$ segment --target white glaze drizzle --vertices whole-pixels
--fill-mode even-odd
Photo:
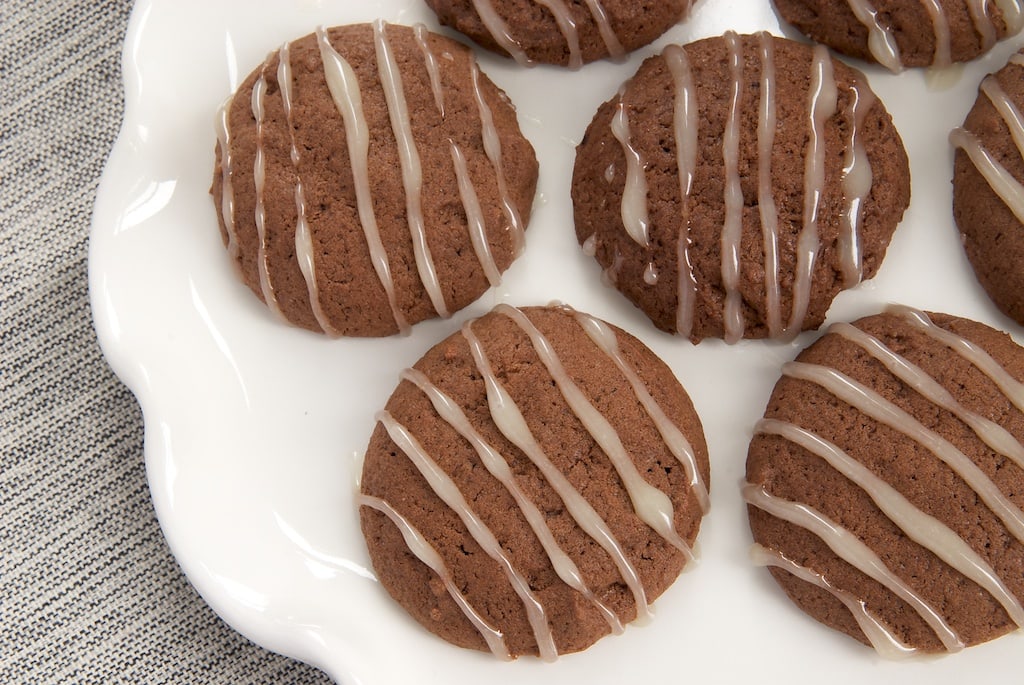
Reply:
[[[725,342],[732,344],[742,338],[745,327],[742,309],[742,298],[739,290],[740,270],[740,249],[742,234],[742,217],[744,202],[739,171],[740,113],[743,85],[743,59],[740,40],[736,32],[728,31],[724,37],[727,46],[730,82],[728,114],[722,139],[723,157],[725,173],[724,196],[724,221],[721,234],[721,267],[723,287],[725,292],[723,318]]]
[[[636,569],[629,560],[624,549],[606,522],[586,499],[550,460],[532,434],[516,402],[503,387],[493,370],[481,343],[473,331],[471,321],[462,326],[462,334],[469,346],[477,369],[481,374],[485,383],[488,405],[492,419],[502,434],[520,450],[538,469],[565,505],[566,509],[584,532],[589,536],[610,556],[634,598],[639,619],[644,620],[650,617],[650,609],[642,582]]]
[[[415,38],[423,56],[435,104],[442,119],[446,116],[445,102],[440,70],[435,56],[428,43],[429,31],[423,23],[417,23],[413,28]]]
[[[1024,412],[1024,385],[1010,374],[980,346],[936,324],[923,312],[904,305],[889,305],[885,311],[901,316],[905,320],[954,351],[977,368],[991,380],[1018,410]]]
[[[1014,64],[1020,66],[1024,66],[1024,54],[1017,52],[1010,56],[1008,60],[1008,64]]]
[[[995,0],[995,4],[1000,10],[1003,16],[1003,21],[1007,24],[1008,35],[1013,35],[1019,32],[1024,26],[1024,3],[1020,0]]]
[[[816,384],[871,418],[906,435],[928,450],[949,467],[963,479],[1017,540],[1024,542],[1024,513],[1010,501],[978,466],[946,439],[925,426],[915,418],[873,390],[834,369],[818,365],[795,361],[784,364],[783,371],[784,375]]]
[[[939,520],[919,509],[897,490],[834,444],[807,430],[790,423],[773,419],[763,419],[756,426],[755,433],[779,436],[799,446],[825,461],[868,494],[877,507],[912,540],[930,551],[956,570],[983,588],[995,598],[1019,627],[1024,627],[1024,608],[992,567],[966,543],[962,537]]]
[[[453,511],[457,514],[474,540],[478,543],[485,553],[498,563],[513,589],[522,602],[536,641],[541,659],[549,662],[557,659],[557,651],[545,608],[530,589],[528,579],[517,570],[506,552],[491,530],[466,500],[455,482],[442,470],[405,426],[396,421],[388,411],[384,410],[377,414],[376,418],[384,427],[391,439],[410,460],[428,483],[435,494]]]
[[[597,608],[606,619],[613,633],[620,634],[625,629],[617,615],[589,589],[578,567],[556,541],[543,513],[530,499],[519,485],[507,461],[493,446],[489,444],[472,424],[459,405],[439,388],[421,371],[414,369],[407,369],[400,374],[402,379],[411,382],[428,398],[440,417],[462,436],[473,447],[490,474],[498,480],[514,499],[547,555],[554,569],[561,580],[581,594]]]
[[[773,566],[784,570],[802,580],[818,587],[828,592],[846,606],[873,647],[881,656],[891,659],[899,659],[915,654],[918,650],[908,646],[898,639],[894,632],[870,613],[867,609],[864,601],[857,598],[852,594],[833,585],[821,574],[786,557],[782,553],[755,543],[751,548],[750,555],[754,564],[761,566]]]
[[[564,0],[534,0],[537,4],[549,10],[552,14],[569,50],[570,55],[568,65],[570,69],[579,69],[583,63],[577,27],[571,13]]]
[[[978,171],[986,180],[992,189],[1003,201],[1020,223],[1024,223],[1024,187],[982,144],[979,138],[973,133],[963,128],[955,128],[950,135],[950,142],[965,152]],[[980,90],[988,99],[999,114],[1008,128],[1019,154],[1024,155],[1024,121],[1017,107],[1001,87],[994,76],[989,75],[982,82]]]
[[[884,23],[880,15],[869,0],[847,0],[847,4],[857,19],[868,31],[868,47],[871,54],[879,63],[894,72],[900,71],[902,67],[901,58],[893,33],[892,27]],[[948,17],[939,0],[920,0],[931,21],[935,45],[932,64],[940,68],[951,65],[951,34]],[[965,0],[974,27],[980,39],[983,52],[989,50],[998,38],[997,28],[988,9],[988,0]],[[1021,0],[995,0],[1007,29],[1007,35],[1012,35],[1024,28],[1024,13]]]
[[[585,255],[592,257],[596,255],[597,242],[597,238],[596,234],[592,234],[585,239],[582,245],[582,250]]]
[[[931,19],[935,41],[935,49],[933,55],[933,66],[941,68],[951,65],[951,38],[948,20],[939,0],[920,0]]]
[[[650,246],[648,230],[649,224],[647,197],[648,187],[645,175],[645,163],[639,152],[632,143],[626,104],[624,100],[625,88],[619,91],[618,102],[611,123],[611,131],[621,146],[626,160],[626,177],[621,202],[621,219],[628,234],[635,242],[645,248]]]
[[[449,139],[451,153],[460,196],[466,215],[470,238],[479,262],[491,286],[497,286],[501,280],[501,275],[492,253],[488,239],[482,210],[470,174],[463,152],[453,140]]]
[[[676,531],[674,523],[674,508],[668,495],[650,484],[643,478],[621,441],[620,436],[608,420],[591,403],[565,370],[558,356],[546,338],[521,311],[505,304],[499,304],[493,310],[512,319],[529,337],[533,347],[573,413],[578,418],[612,463],[628,494],[638,517],[670,544],[683,553],[689,561],[693,559],[693,553],[689,545]]]
[[[765,319],[770,337],[778,337],[782,332],[779,275],[780,266],[778,240],[778,211],[772,188],[772,158],[775,131],[777,126],[775,69],[773,39],[767,32],[760,32],[758,36],[761,60],[760,94],[758,135],[758,203],[763,239],[766,301]]]
[[[285,43],[279,51],[278,80],[286,122],[290,140],[290,156],[296,176],[295,193],[296,214],[295,243],[296,259],[306,284],[311,310],[315,319],[323,332],[332,337],[339,337],[340,333],[331,324],[322,307],[319,297],[319,286],[316,277],[315,256],[307,214],[304,190],[299,171],[300,155],[295,136],[292,118],[293,106],[293,76],[289,44]]]
[[[901,71],[902,67],[900,52],[890,28],[882,24],[877,11],[868,0],[848,0],[848,5],[858,20],[868,31],[868,47],[870,53],[878,63],[895,73]]]
[[[501,632],[489,625],[476,609],[470,605],[455,583],[448,568],[439,554],[415,527],[387,502],[382,499],[358,493],[356,500],[358,505],[372,508],[386,515],[399,530],[411,552],[440,578],[449,594],[462,612],[484,638],[493,655],[504,661],[510,661],[511,657]]]
[[[706,514],[710,508],[710,501],[707,486],[700,473],[692,445],[667,415],[650,393],[648,387],[622,354],[617,338],[612,328],[597,318],[581,312],[570,310],[577,321],[593,342],[610,358],[629,383],[636,397],[654,423],[665,444],[683,467],[689,481],[690,487],[696,497],[702,512]]]
[[[996,41],[996,30],[992,19],[989,15],[988,6],[988,0],[966,0],[967,6],[972,18],[973,23],[981,38],[982,50],[987,51]]]
[[[473,7],[484,26],[498,45],[504,50],[518,63],[523,66],[531,66],[533,62],[524,51],[521,45],[511,34],[507,25],[495,9],[491,0],[472,0]]]
[[[375,271],[387,295],[396,323],[401,331],[407,331],[409,326],[397,305],[394,284],[387,255],[384,249],[374,211],[372,192],[370,187],[368,161],[370,139],[367,121],[363,112],[361,93],[356,75],[350,64],[332,47],[324,27],[318,27],[316,34],[327,85],[337,109],[343,118],[350,163],[352,169],[359,217]]]
[[[945,388],[920,368],[894,352],[877,338],[848,323],[838,322],[829,327],[829,332],[840,336],[856,344],[881,363],[896,377],[917,391],[934,404],[953,414],[970,427],[977,437],[992,449],[1024,468],[1024,446],[1008,431],[996,423],[965,407]]]
[[[480,80],[480,70],[475,60],[471,60],[471,81],[482,129],[482,135],[485,153],[491,163],[495,173],[503,211],[509,224],[514,256],[519,256],[525,248],[525,228],[520,214],[510,194],[504,167],[500,137],[493,118],[493,114],[484,96]]]
[[[599,0],[584,0],[598,28],[603,41],[610,56],[614,59],[620,59],[624,57],[626,51],[619,40],[611,24],[606,11]]]
[[[864,203],[873,183],[873,171],[861,137],[865,118],[874,103],[874,97],[870,89],[856,81],[850,88],[851,100],[847,116],[850,134],[844,152],[844,163],[841,180],[846,207],[841,216],[841,227],[838,244],[838,250],[843,278],[843,287],[851,288],[863,279],[863,270],[860,227]]]
[[[688,338],[692,332],[697,285],[689,251],[690,241],[690,213],[689,200],[695,172],[698,143],[698,110],[692,72],[685,50],[680,46],[671,44],[665,48],[663,55],[673,79],[674,91],[674,118],[673,123],[680,188],[680,199],[683,222],[677,242],[677,261],[678,275],[676,321],[677,333]]]
[[[762,486],[748,483],[742,487],[745,501],[775,517],[809,530],[819,538],[842,559],[883,586],[911,606],[914,610],[932,629],[947,650],[952,652],[960,650],[965,646],[959,637],[937,611],[922,598],[912,587],[889,568],[881,558],[855,535],[820,512],[806,504],[790,501],[770,494]]]
[[[950,133],[949,140],[954,146],[963,150],[994,191],[1014,214],[1018,221],[1024,223],[1024,186],[1001,164],[983,146],[975,134],[963,128],[957,127]]]
[[[238,259],[239,253],[235,216],[234,197],[232,179],[233,166],[231,152],[231,138],[228,114],[233,100],[233,96],[223,103],[217,113],[216,122],[216,129],[217,139],[221,155],[220,171],[222,183],[221,202],[221,213],[227,237],[227,251],[233,262]]]
[[[266,62],[263,63],[259,77],[255,82],[251,95],[251,109],[255,120],[256,146],[253,175],[255,194],[255,222],[258,238],[257,256],[256,261],[260,286],[264,301],[272,313],[281,319],[285,318],[279,306],[269,273],[268,262],[265,199],[266,153],[264,142],[265,97],[267,88],[265,76]]]
[[[815,46],[812,64],[812,79],[809,102],[810,135],[809,148],[805,158],[803,224],[797,241],[797,263],[794,277],[793,296],[793,307],[787,329],[787,336],[793,337],[800,331],[809,306],[813,273],[820,246],[818,220],[825,180],[826,143],[824,133],[825,122],[836,112],[838,93],[833,73],[832,62],[827,49],[820,44]]]
[[[439,281],[426,234],[422,205],[422,167],[413,135],[409,109],[404,94],[402,76],[391,50],[383,20],[379,19],[373,23],[374,39],[379,78],[383,88],[393,133],[396,141],[406,202],[406,212],[418,273],[433,306],[439,316],[446,318],[450,316]]]

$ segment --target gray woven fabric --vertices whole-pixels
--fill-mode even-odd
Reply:
[[[130,0],[1,0],[0,5],[0,683],[326,683],[330,680],[315,670],[256,647],[231,630],[197,596],[170,555],[155,520],[146,485],[142,451],[142,416],[134,399],[110,372],[97,345],[88,304],[86,266],[89,222],[99,176],[118,129],[122,110],[120,52],[131,4]]]

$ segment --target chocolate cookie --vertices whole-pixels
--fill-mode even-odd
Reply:
[[[773,0],[782,18],[811,39],[825,44],[846,55],[878,63],[895,72],[905,67],[942,67],[971,60],[990,50],[996,42],[1018,32],[1024,24],[1021,5],[1018,0],[1001,0],[979,3],[968,0]]]
[[[247,285],[280,317],[296,325],[335,336],[382,336],[409,329],[412,324],[436,316],[446,316],[470,303],[496,282],[523,247],[523,235],[535,191],[538,169],[533,149],[520,132],[514,109],[505,95],[481,73],[470,51],[456,41],[415,28],[377,23],[318,30],[275,51],[248,76],[220,113],[212,192],[225,245]]]
[[[836,293],[874,276],[910,197],[909,167],[902,141],[882,103],[875,97],[861,73],[829,57],[827,50],[764,34],[743,36],[730,33],[684,46],[669,46],[661,55],[647,59],[619,93],[600,107],[577,150],[572,189],[576,234],[581,246],[603,266],[605,278],[651,318],[657,327],[692,339],[789,338],[820,325]]]
[[[994,638],[1024,625],[1024,383],[1024,351],[1006,335],[977,322],[895,306],[884,313],[834,327],[784,368],[749,447],[745,490],[756,559],[766,566],[791,599],[814,618],[892,657],[917,652],[953,651]]]
[[[684,18],[690,8],[691,0],[510,0],[498,3],[491,0],[425,0],[442,24],[454,28],[489,50],[510,56],[524,66],[536,62],[568,66],[572,68],[607,57],[620,58],[629,52],[651,42]]]
[[[564,307],[518,309],[501,305],[432,348],[403,378],[382,412],[368,447],[361,479],[361,522],[372,562],[382,585],[421,625],[458,646],[491,651],[501,659],[533,654],[550,661],[560,654],[578,651],[649,611],[650,604],[674,581],[689,559],[707,501],[709,462],[701,424],[686,393],[664,363],[634,337],[592,317]]]
[[[1011,56],[1007,65],[982,81],[978,98],[962,126],[951,133],[950,141],[956,147],[953,181],[953,211],[966,253],[980,283],[998,308],[1019,323],[1024,324],[1024,179],[1024,128],[1021,113],[1024,109],[1024,52]]]

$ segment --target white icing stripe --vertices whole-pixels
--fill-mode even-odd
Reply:
[[[611,131],[622,148],[627,163],[626,178],[621,203],[621,219],[628,234],[634,241],[643,247],[649,247],[648,223],[649,224],[647,195],[648,187],[645,175],[645,163],[639,152],[632,144],[627,110],[624,100],[624,89],[619,92],[619,99],[611,124]]]
[[[431,88],[436,106],[443,120],[446,115],[443,90],[440,71],[437,60],[428,43],[429,32],[425,25],[418,23],[413,28],[415,37],[424,59],[424,63],[428,73]]]
[[[962,149],[993,190],[1013,213],[1019,222],[1024,223],[1024,186],[984,148],[976,135],[962,128],[956,128],[950,133],[949,140],[956,147]]]
[[[951,349],[971,363],[995,383],[1000,390],[1018,410],[1024,412],[1024,385],[1010,374],[993,358],[983,349],[974,343],[935,324],[924,312],[902,305],[890,305],[885,311],[901,316],[908,322]]]
[[[793,424],[772,419],[762,419],[755,428],[756,433],[780,436],[824,460],[869,495],[877,507],[912,540],[927,549],[962,574],[983,588],[995,598],[1019,627],[1024,627],[1024,608],[991,566],[967,544],[963,538],[939,520],[927,514],[915,506],[898,491],[835,445],[821,437]]]
[[[814,47],[809,105],[810,135],[809,148],[805,158],[803,224],[797,242],[797,261],[793,290],[793,307],[787,330],[789,336],[794,336],[801,330],[809,305],[813,274],[820,246],[818,222],[825,182],[826,142],[824,133],[825,123],[836,111],[838,94],[834,78],[831,58],[826,48],[819,44]]]
[[[761,486],[747,483],[743,487],[743,497],[748,503],[778,518],[808,530],[822,540],[837,556],[880,584],[909,604],[932,629],[948,651],[959,651],[965,646],[958,636],[935,609],[926,602],[914,589],[891,570],[878,555],[852,533],[810,506],[780,498],[769,493]]]
[[[626,555],[625,550],[616,538],[605,520],[595,511],[593,507],[550,460],[536,441],[516,403],[504,388],[494,373],[481,343],[472,330],[472,322],[467,322],[462,328],[462,334],[469,346],[477,369],[481,374],[485,382],[488,405],[492,419],[502,434],[519,449],[539,469],[546,480],[565,505],[566,509],[584,532],[589,536],[611,557],[624,581],[633,595],[639,620],[650,618],[650,610],[639,574]]]
[[[1024,157],[1024,120],[1016,105],[1003,90],[998,81],[993,75],[988,75],[982,82],[980,88],[998,112],[1009,129],[1011,136],[1020,155]]]
[[[606,12],[599,0],[584,0],[592,16],[598,27],[601,37],[610,56],[614,59],[620,59],[627,53],[621,44],[610,22]]]
[[[497,13],[491,0],[472,0],[473,7],[487,31],[499,46],[504,50],[518,63],[523,66],[531,66],[533,62],[527,55],[520,45],[512,36],[507,25]]]
[[[834,586],[822,575],[789,559],[779,552],[755,543],[751,548],[751,560],[758,566],[773,566],[784,570],[802,580],[818,587],[828,592],[846,606],[873,647],[882,656],[889,659],[901,659],[915,654],[917,650],[904,644],[890,628],[886,626],[868,611],[864,602],[856,598],[852,594]]]
[[[452,158],[455,170],[460,196],[466,215],[470,238],[479,262],[491,286],[496,286],[500,283],[501,275],[490,248],[482,211],[463,153],[454,141],[449,140]]]
[[[724,36],[727,45],[730,81],[729,109],[722,140],[722,150],[725,171],[724,200],[725,213],[721,236],[721,266],[723,287],[725,292],[723,317],[725,342],[736,343],[743,335],[745,327],[742,309],[742,299],[739,289],[740,267],[740,250],[742,234],[742,215],[744,203],[739,170],[740,118],[741,99],[743,90],[743,61],[740,40],[737,34],[731,31]]]
[[[858,20],[868,31],[868,45],[869,51],[876,61],[894,73],[901,71],[902,67],[900,55],[894,36],[889,28],[881,23],[878,12],[868,0],[848,0],[848,5]]]
[[[685,50],[680,46],[672,44],[666,47],[663,54],[673,79],[674,89],[674,134],[677,150],[677,161],[683,222],[677,242],[677,262],[678,274],[676,322],[677,333],[684,337],[689,337],[692,331],[697,287],[693,266],[689,256],[690,236],[690,196],[695,172],[698,143],[698,110],[693,76]]]
[[[614,331],[607,325],[595,317],[573,310],[574,317],[590,338],[614,363],[630,384],[636,397],[654,423],[665,444],[684,468],[691,487],[703,512],[707,513],[710,508],[708,489],[700,473],[692,445],[651,395],[646,385],[622,354]]]
[[[227,251],[233,262],[238,259],[239,251],[235,220],[234,199],[232,179],[232,171],[231,138],[229,120],[229,112],[233,98],[229,98],[218,110],[216,121],[216,129],[218,145],[221,153],[221,160],[220,171],[222,183],[221,202],[221,213],[227,237]]]
[[[422,167],[413,135],[409,110],[404,93],[401,73],[392,53],[386,34],[385,22],[379,19],[373,23],[375,49],[379,77],[383,88],[392,130],[396,141],[406,202],[406,212],[418,273],[434,308],[439,316],[446,318],[450,316],[440,284],[427,240],[422,207]]]
[[[939,0],[921,0],[931,19],[935,41],[935,46],[932,65],[938,67],[945,67],[951,65],[951,40],[948,20]]]
[[[779,283],[778,211],[772,188],[772,158],[777,118],[775,98],[776,84],[773,38],[768,32],[762,32],[758,34],[761,62],[760,94],[758,135],[758,203],[763,239],[766,301],[766,311],[765,316],[769,337],[778,337],[782,332],[781,307],[781,289]]]
[[[327,84],[337,109],[343,118],[349,157],[353,176],[359,217],[375,271],[387,295],[396,323],[401,331],[407,331],[409,326],[397,305],[394,284],[387,255],[384,249],[374,211],[372,192],[370,187],[368,163],[370,133],[362,107],[361,93],[356,75],[350,64],[330,44],[325,28],[321,27],[317,30],[317,39]]]
[[[281,319],[285,318],[279,306],[269,272],[268,261],[265,198],[266,164],[266,152],[264,142],[265,99],[267,87],[265,78],[266,62],[263,63],[260,75],[254,85],[251,95],[251,107],[256,126],[256,148],[253,174],[255,194],[255,221],[258,238],[258,245],[256,262],[262,295],[268,307],[273,314]]]
[[[306,209],[304,190],[299,173],[300,155],[295,137],[292,119],[293,87],[293,74],[291,65],[289,44],[285,43],[279,51],[278,80],[291,146],[290,155],[296,176],[295,195],[296,212],[295,245],[296,259],[306,284],[311,309],[315,319],[323,332],[332,337],[340,337],[340,333],[330,323],[320,303],[318,282],[316,277],[315,254]]]
[[[874,103],[874,97],[869,88],[857,81],[850,89],[851,101],[847,117],[849,122],[849,136],[844,153],[844,164],[842,172],[842,185],[846,206],[841,218],[841,230],[838,247],[844,287],[851,288],[862,280],[863,274],[860,228],[864,202],[870,192],[873,180],[873,171],[861,137],[865,118]]]
[[[1008,64],[1013,64],[1019,66],[1024,66],[1024,55],[1019,52],[1010,56],[1008,60]]]
[[[493,114],[484,96],[480,81],[480,70],[475,60],[471,60],[471,81],[481,124],[481,130],[485,153],[490,161],[494,170],[502,203],[502,209],[509,224],[514,256],[520,256],[525,248],[525,229],[521,216],[509,191],[503,162],[501,140],[493,118]]]
[[[376,418],[384,427],[392,440],[412,462],[437,496],[458,515],[472,537],[481,547],[483,551],[500,565],[514,591],[521,599],[536,640],[541,659],[545,661],[554,661],[558,655],[553,636],[544,607],[531,590],[528,579],[517,571],[509,557],[490,529],[468,503],[455,483],[433,460],[414,436],[385,410],[378,413]]]
[[[989,14],[988,7],[988,0],[966,0],[967,6],[972,18],[974,26],[981,38],[982,50],[986,51],[995,43],[997,38],[996,31],[993,21]]]
[[[693,553],[688,544],[676,531],[674,523],[674,508],[670,499],[665,493],[651,485],[642,477],[613,426],[590,402],[582,391],[572,380],[564,368],[558,356],[546,338],[520,310],[500,303],[494,311],[510,318],[527,334],[536,352],[574,414],[581,422],[611,461],[629,495],[637,516],[669,543],[682,552],[689,560],[693,560]]]
[[[606,619],[613,633],[620,634],[625,630],[617,615],[588,588],[578,567],[556,541],[543,513],[529,498],[519,485],[507,461],[476,429],[456,402],[432,383],[426,375],[415,369],[406,369],[401,375],[402,379],[411,382],[428,398],[440,417],[462,436],[472,446],[491,475],[500,481],[513,498],[545,551],[553,567],[561,580],[581,594],[597,608]]]
[[[882,397],[878,393],[837,371],[827,367],[801,362],[788,362],[782,367],[784,375],[816,384],[868,416],[906,435],[928,450],[959,475],[987,506],[1017,540],[1024,542],[1024,513],[1009,500],[983,471],[951,443],[925,426],[905,411]]]
[[[501,660],[510,661],[511,656],[505,644],[503,634],[488,624],[485,620],[468,602],[454,582],[448,569],[440,556],[419,531],[415,528],[389,504],[379,498],[358,494],[356,500],[358,505],[372,508],[385,514],[399,530],[411,552],[440,578],[449,594],[463,613],[485,640],[492,653]]]
[[[920,368],[898,355],[876,338],[848,323],[840,322],[830,326],[829,332],[845,338],[856,344],[885,366],[892,374],[917,391],[934,404],[953,414],[970,427],[980,440],[1000,454],[1009,458],[1024,469],[1024,447],[1016,438],[1000,425],[962,406],[953,395]]]
[[[981,143],[977,136],[961,127],[950,132],[950,143],[963,150],[994,191],[1003,201],[1019,221],[1024,223],[1024,187]],[[982,81],[980,89],[996,110],[1006,125],[1020,155],[1024,156],[1024,119],[1016,105],[1007,95],[994,76],[990,75]]]
[[[1024,4],[1019,0],[995,0],[995,4],[999,9],[1003,16],[1003,20],[1007,26],[1007,31],[1008,35],[1014,35],[1024,28]]]
[[[564,0],[534,0],[537,4],[548,9],[554,17],[560,31],[569,49],[570,56],[568,66],[572,69],[579,69],[583,63],[579,40],[579,36],[576,24]]]

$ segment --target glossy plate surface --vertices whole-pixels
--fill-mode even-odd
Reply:
[[[750,536],[739,491],[749,435],[783,363],[815,337],[806,333],[793,344],[705,342],[698,347],[655,331],[621,296],[601,285],[598,266],[575,243],[568,189],[575,147],[597,106],[663,44],[734,31],[780,30],[767,1],[701,0],[690,19],[624,63],[597,63],[575,72],[545,67],[524,70],[510,61],[480,53],[481,67],[512,99],[541,160],[540,184],[525,254],[506,274],[502,284],[451,320],[420,324],[406,339],[333,340],[280,325],[235,277],[220,239],[208,191],[213,163],[215,109],[267,52],[320,26],[376,19],[438,27],[422,0],[217,0],[139,0],[134,11],[125,46],[125,122],[101,183],[90,246],[90,289],[99,339],[113,368],[140,400],[145,416],[147,466],[154,504],[172,550],[203,597],[235,628],[262,645],[319,666],[340,682],[443,684],[682,682],[785,682],[827,678],[835,684],[873,680],[936,684],[991,681],[1020,672],[1020,636],[1010,636],[951,657],[905,663],[883,662],[866,648],[813,622],[793,607],[764,572],[747,559]],[[655,621],[548,665],[528,657],[509,664],[451,646],[421,629],[388,599],[369,569],[353,503],[361,457],[377,411],[397,384],[399,371],[470,316],[478,316],[500,302],[529,306],[558,300],[603,318],[636,334],[671,365],[689,391],[704,422],[712,457],[712,508],[700,535],[701,561],[657,602]],[[982,75],[999,67],[1022,41],[1014,38],[977,63],[942,75],[865,70],[903,134],[913,168],[913,201],[878,277],[837,299],[829,320],[851,320],[893,302],[964,315],[1019,334],[1020,330],[996,313],[975,283],[959,245],[950,210],[951,151],[946,134],[964,119]]]

